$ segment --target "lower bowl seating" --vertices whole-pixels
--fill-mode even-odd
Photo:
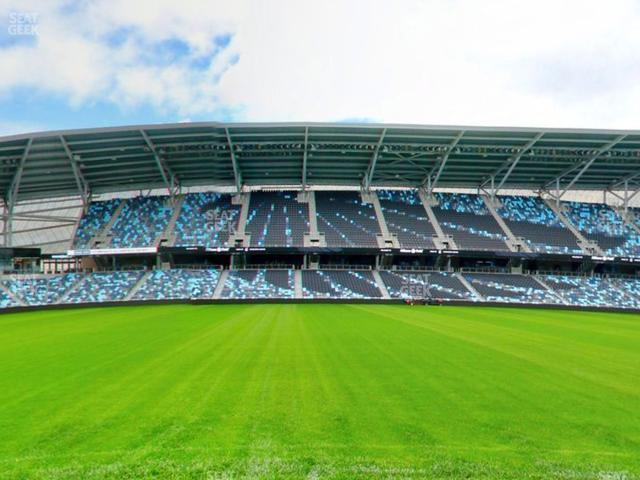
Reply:
[[[142,284],[136,292],[133,298],[136,300],[155,300],[201,298],[212,298],[219,278],[219,274],[218,270],[208,269],[171,269],[169,270],[155,270],[149,273]]]
[[[371,272],[369,271],[358,271],[308,270],[302,272],[302,289],[304,298],[381,298],[382,295]]]
[[[69,303],[82,303],[99,302],[120,301],[124,300],[135,285],[140,279],[144,273],[143,271],[116,271],[112,272],[99,272],[89,275],[82,279],[79,285],[65,296],[63,301]]]
[[[25,304],[30,305],[44,305],[57,303],[73,285],[83,277],[83,274],[70,273],[62,275],[52,276],[24,277],[17,277],[6,282],[7,287],[11,293]]]
[[[533,278],[525,275],[511,274],[480,273],[478,274],[467,274],[463,275],[472,286],[485,300],[490,302],[513,303],[552,304],[558,304],[562,302],[559,297],[546,289]]]
[[[420,299],[433,298],[447,300],[463,300],[476,301],[478,300],[473,293],[469,291],[457,277],[453,274],[445,272],[406,272],[386,271],[379,272],[389,294],[392,298],[415,299]]]
[[[514,303],[610,308],[640,309],[640,279],[591,277],[563,275],[533,275],[498,273],[455,273],[445,272],[382,270],[377,272],[384,288],[379,285],[374,270],[330,270],[253,269],[226,271],[224,285],[218,285],[222,276],[218,269],[175,268],[166,270],[140,271],[117,271],[86,273],[71,273],[59,275],[11,276],[0,278],[0,308],[43,305],[179,299],[214,299],[219,291],[219,298],[231,300],[272,299],[293,300],[297,298],[316,299],[382,299],[385,288],[391,299],[439,299],[447,301]]]
[[[221,298],[236,299],[258,299],[281,298],[294,298],[294,272],[291,270],[239,270],[229,272],[224,286],[222,292]]]
[[[561,296],[569,305],[592,307],[640,308],[640,301],[634,297],[624,293],[624,289],[622,289],[608,280],[597,277],[575,277],[563,275],[547,275],[542,277],[543,281]]]

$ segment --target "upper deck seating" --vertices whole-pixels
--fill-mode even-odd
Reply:
[[[435,193],[439,205],[432,207],[434,213],[444,233],[452,236],[459,249],[464,250],[477,250],[504,251],[508,250],[506,242],[507,238],[498,223],[487,209],[482,198],[477,195],[450,193]]]
[[[540,197],[517,196],[498,196],[501,205],[497,211],[515,236],[523,238],[532,251],[543,253],[582,254],[581,250],[577,243],[577,239],[573,234],[557,217],[554,211],[544,203]]]
[[[176,220],[174,231],[175,239],[174,246],[228,247],[229,236],[237,231],[240,212],[240,205],[234,205],[230,194],[211,192],[185,194],[181,210]]]
[[[383,190],[377,192],[380,203],[389,232],[396,235],[401,248],[435,248],[433,238],[436,233],[428,218],[427,214],[417,191],[413,190],[398,191],[390,190]]]
[[[151,196],[149,197],[136,197],[127,200],[111,229],[111,246],[123,248],[142,247],[148,247],[155,246],[156,241],[166,228],[173,212],[171,207],[166,206],[168,197]]]
[[[640,256],[640,237],[631,227],[626,224],[620,215],[607,205],[603,204],[576,202],[563,202],[562,207],[566,217],[587,239],[594,241],[609,255],[622,256]]]
[[[382,295],[371,272],[367,271],[304,270],[302,272],[302,284],[303,296],[306,298],[381,298]]]
[[[251,196],[245,231],[251,235],[250,246],[269,247],[304,247],[304,234],[309,232],[308,209],[307,204],[297,202],[297,192],[253,192]]]
[[[633,207],[635,208],[628,208],[627,217],[629,222],[635,226],[636,228],[640,228],[640,208]]]
[[[73,247],[77,249],[91,248],[91,241],[96,235],[100,234],[105,227],[109,222],[120,204],[122,199],[111,199],[113,200],[91,202],[86,211],[81,218],[78,224],[73,242]]]
[[[315,191],[318,230],[325,235],[326,245],[334,247],[378,247],[377,235],[381,234],[373,205],[364,203],[358,192],[340,191],[341,192]]]

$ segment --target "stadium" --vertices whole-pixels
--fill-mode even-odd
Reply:
[[[5,282],[1,306],[9,308],[131,301],[247,300],[426,301],[580,307],[636,310],[640,305],[636,263],[640,262],[640,220],[633,205],[640,179],[640,132],[377,125],[287,124],[210,124],[165,125],[50,132],[2,139],[6,269],[16,277]]]
[[[38,132],[1,138],[3,225],[0,334],[0,466],[5,478],[623,478],[638,478],[639,318],[640,303],[640,131],[311,123],[206,123],[202,122]]]

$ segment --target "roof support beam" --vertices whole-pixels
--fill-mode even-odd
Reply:
[[[12,180],[8,194],[8,199],[14,200],[17,198],[21,181],[22,176],[26,162],[28,156],[33,142],[33,136],[28,141],[22,154],[15,173]]]
[[[305,126],[304,143],[303,159],[302,178],[302,188],[304,192],[307,187],[307,172],[308,150],[307,152],[308,144],[308,133],[309,128]]]
[[[12,179],[5,201],[5,207],[6,219],[4,225],[4,233],[5,231],[4,242],[4,246],[12,246],[13,240],[13,223],[14,211],[18,196],[22,176],[27,159],[33,143],[33,137],[30,137],[27,142],[20,159],[15,173]]]
[[[380,150],[386,134],[387,129],[385,127],[381,133],[377,143],[366,174],[365,173],[364,185],[364,189],[368,191],[370,188],[371,182],[373,178]]]
[[[74,223],[78,219],[74,217],[56,216],[34,215],[30,212],[26,214],[18,213],[13,214],[13,219],[18,220],[37,220],[43,222],[49,222],[53,223],[64,222],[69,222]],[[3,221],[7,219],[7,215],[3,213],[0,217]]]
[[[620,187],[624,187],[629,182],[637,179],[640,178],[640,172],[636,172],[628,175],[620,180],[609,185],[608,190],[610,191]]]
[[[89,185],[81,171],[78,160],[72,153],[67,142],[62,134],[59,138],[71,165],[78,190],[82,199],[83,207],[85,211],[88,206],[90,194],[90,189]]]
[[[507,172],[503,176],[497,186],[492,186],[492,196],[494,196],[503,186],[517,165],[520,160],[524,155],[527,152],[539,141],[544,134],[543,132],[536,134],[536,136],[522,147],[518,153],[507,160],[491,175],[489,179],[484,181],[480,186],[481,189],[488,181],[494,182],[497,175],[498,175],[508,166]]]
[[[630,180],[624,180],[622,184],[623,189],[622,191],[622,195],[611,189],[606,189],[603,193],[606,199],[606,194],[608,193],[612,195],[622,201],[623,209],[626,215],[629,206],[629,202],[639,194],[640,194],[640,184],[634,182],[633,184],[636,190],[629,190],[629,184]]]
[[[554,178],[543,185],[542,189],[545,190],[550,186],[555,184],[558,191],[558,199],[562,197],[580,178],[597,159],[604,153],[608,151],[624,139],[627,135],[620,135],[610,142],[609,142],[598,149],[594,155],[577,166],[573,166],[567,169]],[[560,181],[569,174],[574,172],[579,169],[579,171],[562,191],[559,190]]]
[[[2,205],[2,212],[4,220],[3,225],[2,233],[3,239],[3,247],[9,247],[11,243],[10,239],[8,234],[11,229],[12,231],[12,226],[9,228],[8,224],[11,220],[9,217],[9,211],[6,200],[3,198]]]
[[[636,189],[633,193],[629,192],[628,187],[628,182],[625,182],[624,187],[624,192],[623,205],[625,214],[627,213],[629,205],[629,203],[634,197],[640,193],[640,188],[636,188]]]
[[[179,186],[179,180],[159,154],[155,146],[145,131],[141,129],[140,132],[145,142],[152,153],[167,189],[172,200]]]
[[[588,169],[602,154],[607,152],[626,137],[626,135],[620,135],[614,140],[604,145],[604,146],[597,150],[597,153],[590,158],[579,171],[569,183],[562,191],[559,195],[559,198],[562,198],[567,191],[573,187],[573,186]]]
[[[440,160],[431,170],[428,175],[424,178],[422,182],[422,186],[427,185],[427,192],[430,197],[444,169],[450,155],[453,150],[461,140],[465,132],[464,130],[459,132],[457,136],[453,140]]]
[[[231,138],[228,128],[225,128],[225,133],[230,154],[234,175],[235,185],[238,193],[240,193],[242,188],[242,176],[235,154],[234,149],[234,145]]]

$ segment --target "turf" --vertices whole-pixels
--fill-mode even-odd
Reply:
[[[0,478],[243,478],[555,478],[632,479],[640,475],[640,316],[629,314],[465,307],[418,307],[371,305],[179,305],[46,311],[0,315]]]

